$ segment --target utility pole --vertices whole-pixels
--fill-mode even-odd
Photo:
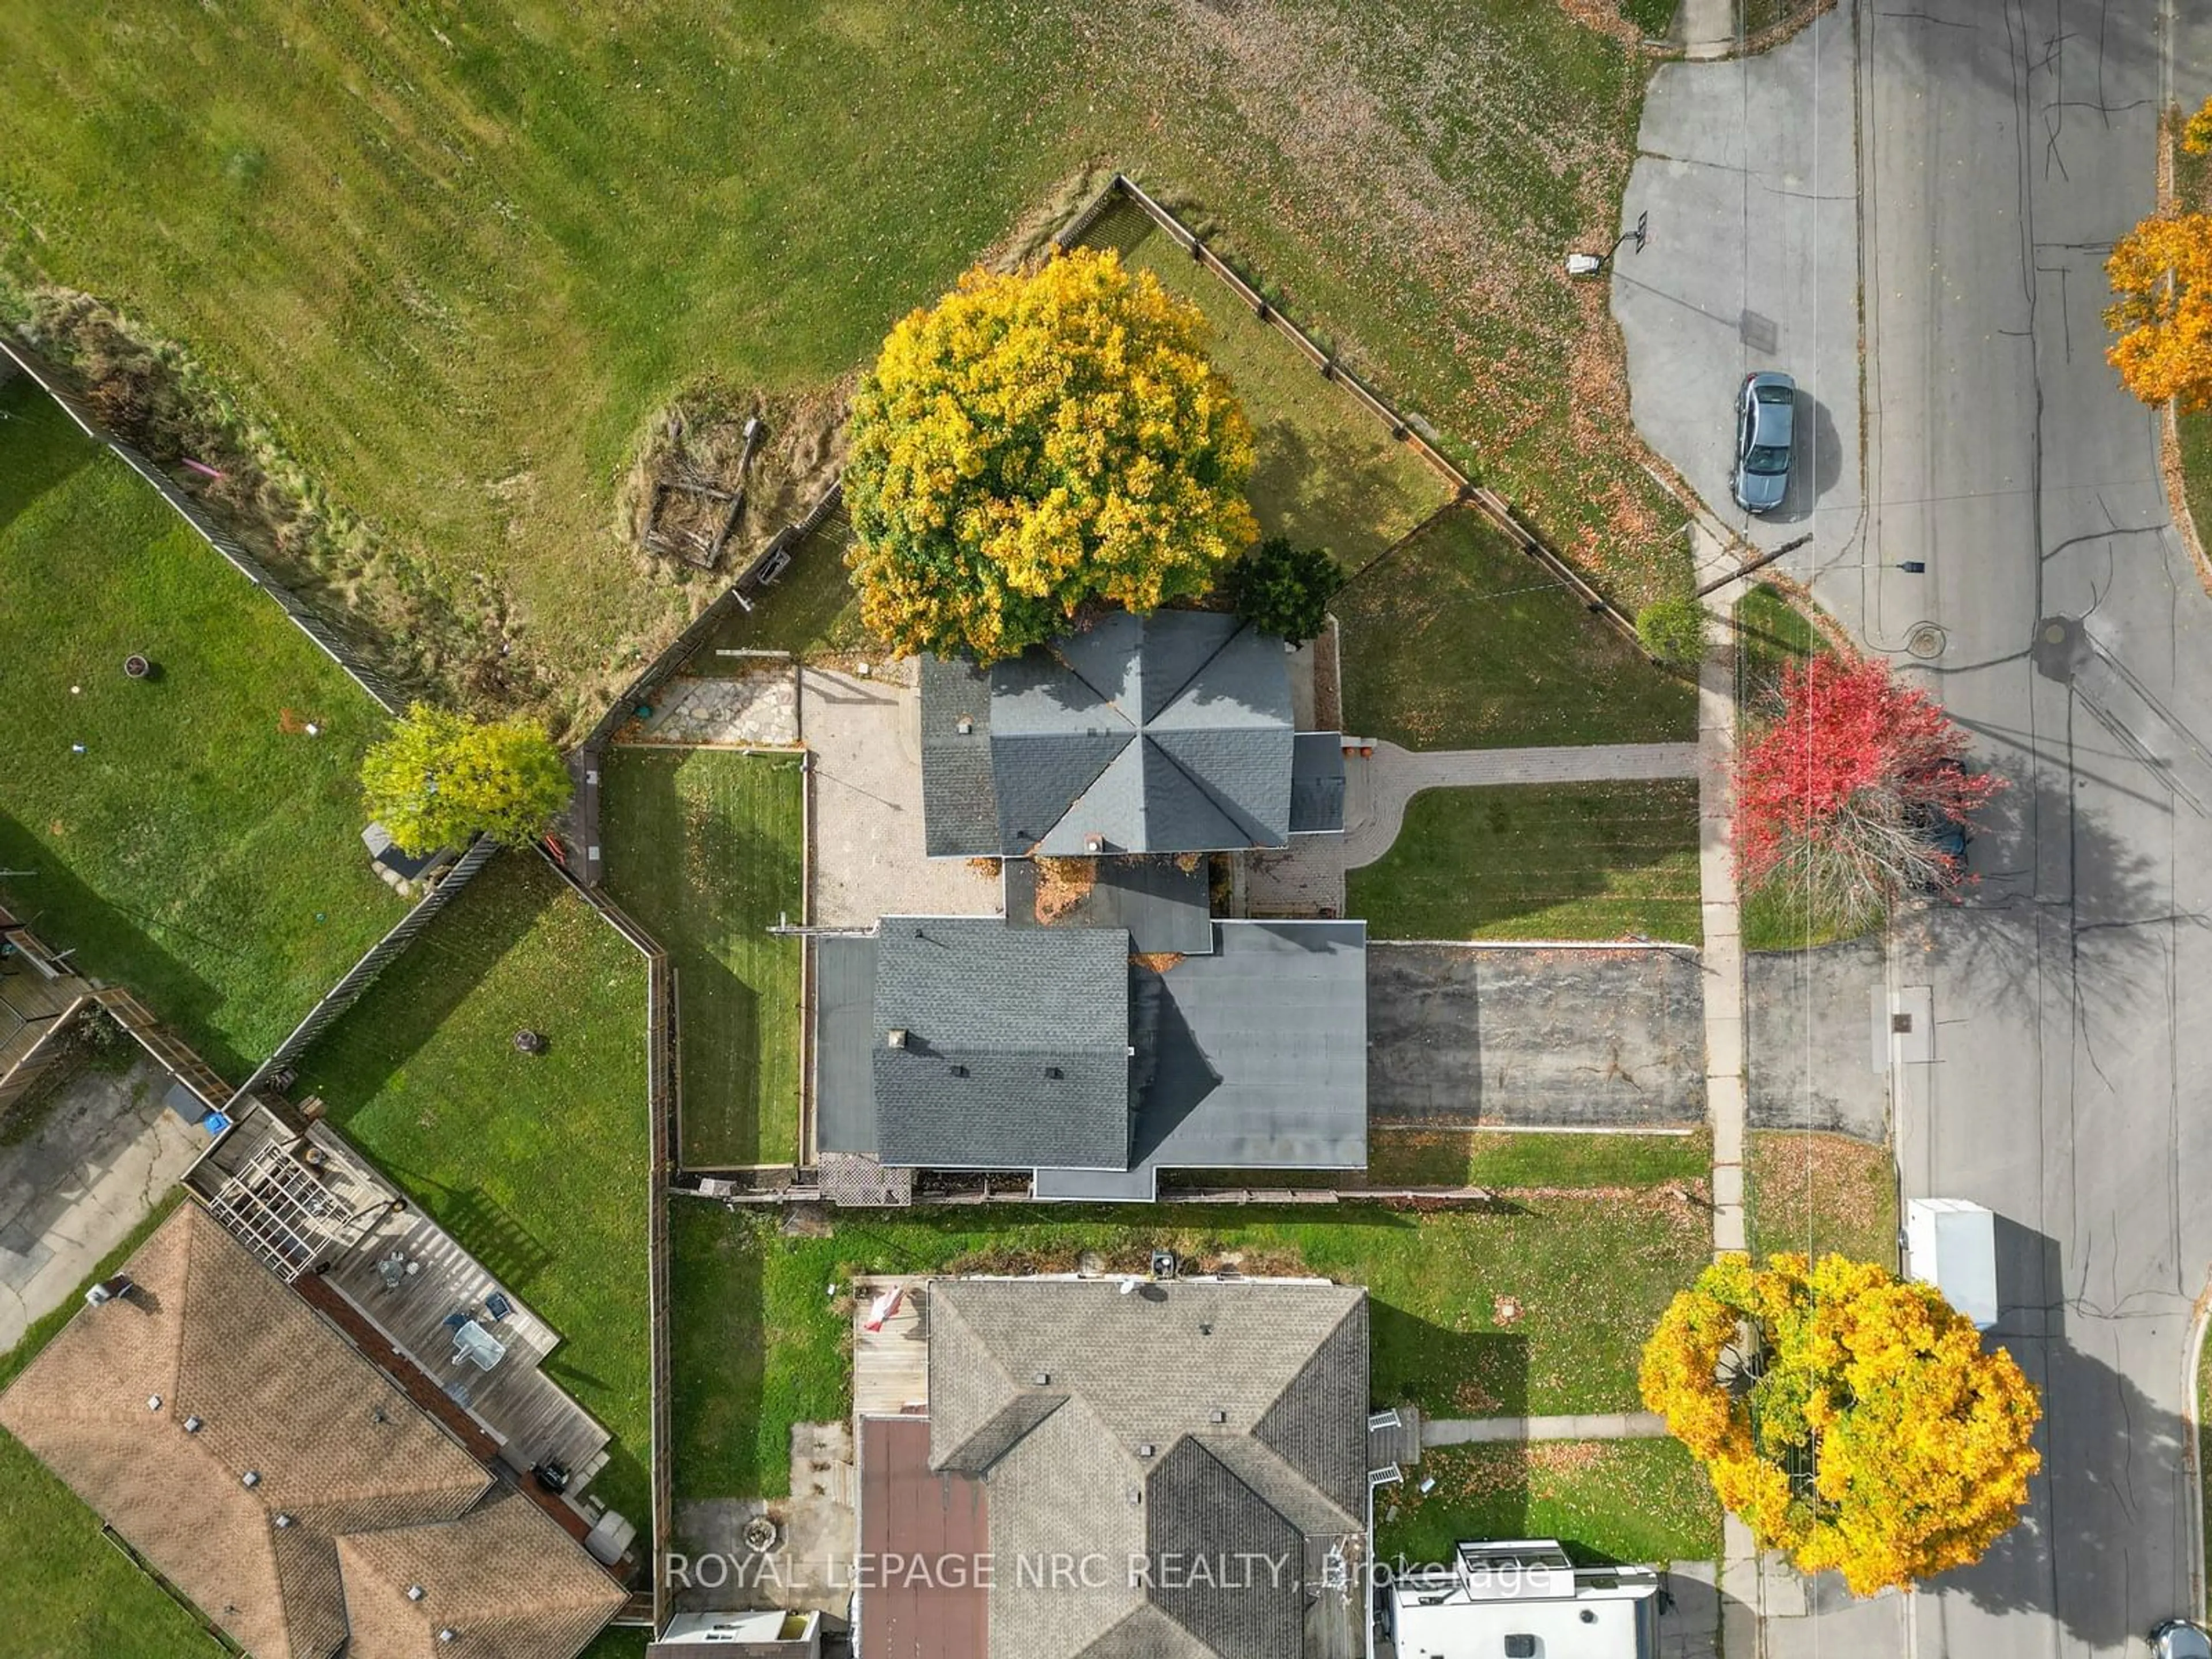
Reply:
[[[1761,556],[1698,588],[1692,597],[1700,599],[1780,559],[1786,555],[1810,543],[1814,538],[1808,532]]]

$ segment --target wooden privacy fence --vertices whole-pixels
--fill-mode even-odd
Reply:
[[[229,1103],[228,1114],[235,1119],[244,1103],[272,1074],[291,1065],[338,1016],[357,1001],[373,982],[498,851],[497,843],[481,836],[475,839],[430,890],[333,986],[235,1092]]]
[[[106,431],[75,396],[63,388],[52,368],[36,355],[0,332],[0,353],[43,389],[86,434],[108,449],[153,488],[217,553],[278,605],[295,626],[387,714],[398,714],[403,700],[383,676],[361,661],[345,639],[289,591],[252,555],[215,523],[204,508],[137,449]]]
[[[662,1560],[673,1540],[670,1243],[667,1197],[675,1167],[678,1074],[676,972],[665,951],[647,932],[596,887],[582,881],[550,851],[544,855],[550,867],[644,957],[649,971],[646,1036],[648,1060],[648,1114],[649,1122],[648,1257],[652,1622],[656,1633],[667,1623],[669,1593]]]
[[[1486,518],[1595,614],[1601,617],[1643,651],[1632,618],[1576,570],[1495,492],[1478,484],[1416,429],[1410,420],[1375,392],[1208,247],[1204,240],[1123,173],[1116,173],[1100,195],[1055,234],[1054,241],[1062,250],[1078,244],[1118,200],[1131,204],[1232,291],[1259,320],[1277,331],[1311,362],[1322,377],[1339,385],[1389,431],[1392,439],[1414,453],[1452,486],[1458,498]]]

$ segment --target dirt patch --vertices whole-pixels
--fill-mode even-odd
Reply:
[[[702,381],[655,415],[620,495],[620,514],[625,538],[648,569],[674,562],[730,576],[743,571],[776,533],[811,510],[842,467],[845,421],[857,373],[808,392],[774,396]]]

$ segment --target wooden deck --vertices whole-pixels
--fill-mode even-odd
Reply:
[[[568,1468],[574,1492],[603,1466],[611,1434],[538,1368],[561,1338],[434,1222],[408,1210],[383,1217],[370,1231],[331,1265],[324,1278],[453,1399],[500,1436],[501,1461],[520,1473],[550,1460]],[[504,1344],[507,1352],[489,1372],[456,1357],[447,1316],[465,1311]],[[395,1252],[421,1268],[387,1289],[378,1270],[377,1262]],[[496,1291],[513,1307],[506,1319],[493,1324],[485,1310],[485,1299]]]
[[[572,1499],[605,1462],[610,1433],[539,1368],[561,1336],[328,1126],[317,1123],[304,1136],[264,1108],[248,1113],[185,1177],[213,1213],[288,1283],[318,1279],[319,1306],[335,1295],[358,1317],[346,1327],[367,1350],[374,1343],[421,1375],[496,1441],[498,1460],[520,1474],[550,1461],[568,1469]],[[456,1357],[449,1315],[474,1317],[507,1351],[489,1372]],[[388,1288],[377,1264],[392,1255],[416,1266]],[[511,1304],[504,1321],[493,1322],[484,1304],[495,1292]]]
[[[926,1411],[927,1403],[927,1279],[908,1276],[861,1276],[854,1284],[857,1304],[854,1316],[854,1395],[856,1437],[860,1420],[871,1416],[896,1416]],[[863,1329],[870,1304],[885,1291],[902,1285],[908,1291],[897,1311],[886,1321],[881,1332]]]

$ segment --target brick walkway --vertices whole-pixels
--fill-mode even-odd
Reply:
[[[1382,858],[1399,835],[1407,802],[1423,790],[1431,788],[1692,778],[1698,775],[1698,745],[1690,743],[1443,750],[1413,750],[1378,739],[1372,757],[1346,757],[1346,831],[1343,840],[1344,867],[1358,868]]]

